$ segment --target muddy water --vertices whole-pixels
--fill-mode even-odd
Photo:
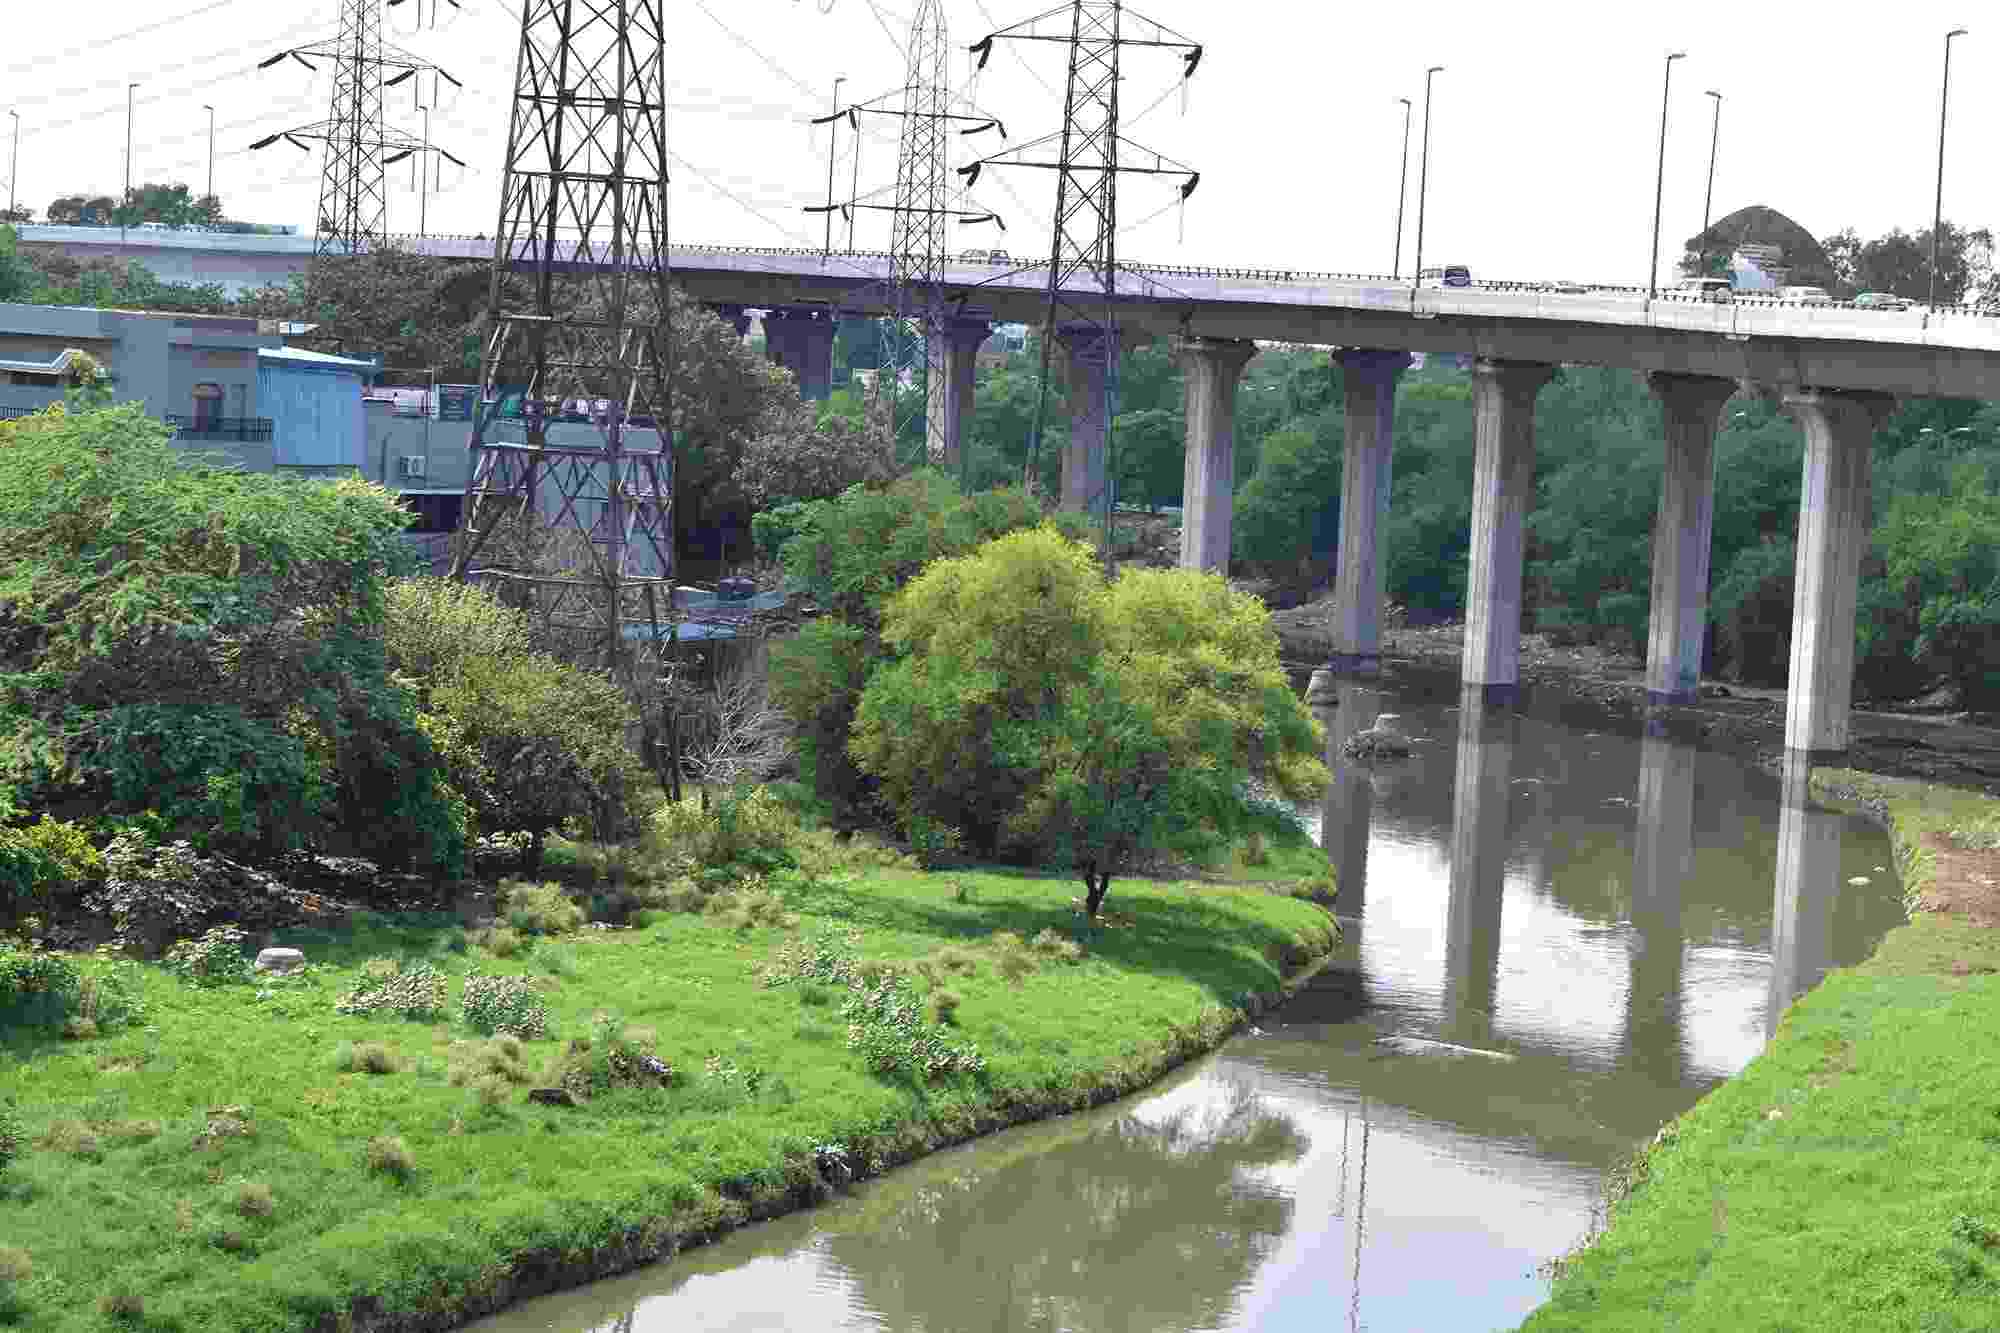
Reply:
[[[1335,761],[1336,783],[1308,821],[1338,865],[1345,938],[1337,959],[1285,1010],[1145,1095],[1097,1112],[1021,1128],[903,1169],[825,1208],[763,1225],[646,1271],[528,1304],[478,1326],[489,1333],[541,1330],[924,1330],[1481,1330],[1513,1327],[1547,1292],[1536,1267],[1587,1232],[1604,1169],[1756,1054],[1786,1003],[1831,967],[1858,961],[1902,914],[1886,839],[1868,824],[1809,805],[1797,775],[1788,783],[1663,736],[1615,735],[1557,698],[1498,713],[1460,699],[1454,682],[1415,676],[1344,688],[1325,716],[1334,740],[1382,720],[1411,740],[1410,759],[1366,767]]]

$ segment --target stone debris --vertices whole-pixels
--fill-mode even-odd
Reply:
[[[272,947],[260,951],[253,965],[254,970],[285,974],[297,971],[306,964],[302,951],[290,948]]]
[[[563,1107],[576,1108],[582,1105],[581,1100],[568,1088],[538,1088],[530,1090],[527,1095],[530,1102]]]

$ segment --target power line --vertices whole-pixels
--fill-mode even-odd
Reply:
[[[236,3],[239,0],[214,0],[201,8],[138,27],[114,33],[54,54],[42,53],[31,59],[0,69],[0,75],[10,75],[26,72],[93,51],[136,37],[148,34],[200,16]]]
[[[268,47],[272,42],[304,32],[325,31],[324,22],[315,22],[295,24],[268,37],[204,55],[178,64],[157,67],[152,72],[156,77],[213,65],[222,59],[249,49]],[[109,114],[122,114],[126,109],[126,100],[122,98],[60,121],[42,122],[24,130],[24,137],[68,128]],[[255,72],[255,65],[166,91],[150,92],[138,98],[137,103],[142,105],[210,87]],[[27,107],[69,100],[77,94],[97,89],[124,85],[124,79],[111,79],[54,91],[41,95],[12,102],[14,107]]]

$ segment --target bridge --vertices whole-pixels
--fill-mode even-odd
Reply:
[[[1483,281],[1464,288],[1421,287],[1382,275],[1136,264],[1122,266],[1113,300],[1122,333],[1173,337],[1185,373],[1188,429],[1182,564],[1200,569],[1227,567],[1232,499],[1234,393],[1259,340],[1329,346],[1345,374],[1346,444],[1331,669],[1365,676],[1379,667],[1381,586],[1377,531],[1389,491],[1396,383],[1417,351],[1473,356],[1475,468],[1464,682],[1499,703],[1516,691],[1526,517],[1533,503],[1535,398],[1564,364],[1625,367],[1646,375],[1666,418],[1662,492],[1654,531],[1648,696],[1661,706],[1692,702],[1699,686],[1714,491],[1713,438],[1724,403],[1744,386],[1782,396],[1806,432],[1786,748],[1827,757],[1847,750],[1859,560],[1868,543],[1871,437],[1899,394],[2000,399],[2000,315],[1964,306],[1896,311],[1740,297],[1728,304],[1613,285],[1555,290],[1550,284]],[[882,253],[684,245],[670,251],[676,284],[746,330],[749,310],[765,310],[769,354],[794,372],[808,398],[828,394],[836,319],[886,311],[890,257]],[[32,225],[18,229],[24,243],[57,245],[73,255],[139,259],[169,281],[223,281],[225,274],[279,277],[304,270],[313,238]],[[974,354],[996,320],[1040,321],[1047,264],[964,259],[945,272],[951,308],[931,410],[945,413],[948,463],[972,418]],[[1073,425],[1063,464],[1063,505],[1075,509],[1105,490],[1107,423],[1089,407]],[[1097,325],[1059,326],[1070,382],[1096,404],[1112,351]],[[441,257],[491,261],[494,243],[478,236],[392,237],[398,247]]]

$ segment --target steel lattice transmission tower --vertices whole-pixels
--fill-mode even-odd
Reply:
[[[933,465],[944,462],[947,431],[942,414],[926,409],[931,389],[945,376],[942,328],[946,317],[944,279],[948,250],[948,223],[1001,223],[997,214],[954,202],[948,152],[951,126],[958,121],[972,124],[961,136],[1004,128],[995,117],[952,112],[948,70],[949,49],[942,0],[919,0],[910,30],[905,81],[900,90],[816,119],[813,124],[835,124],[844,118],[858,134],[861,114],[886,115],[902,119],[893,203],[883,204],[856,197],[804,210],[809,213],[862,210],[889,211],[893,217],[887,306],[893,316],[888,331],[889,354],[880,365],[875,382],[876,398],[887,392],[900,409],[892,414],[894,437],[900,438],[916,414],[926,416],[926,452]],[[921,390],[911,397],[896,394],[906,376]]]
[[[574,657],[599,660],[635,688],[636,640],[650,656],[660,652],[660,623],[673,617],[674,533],[663,0],[530,0],[523,6],[514,103],[495,241],[481,391],[470,438],[473,461],[452,577],[502,582],[522,601],[529,589],[551,632],[576,639]],[[574,552],[566,567],[553,575],[500,542],[492,559],[478,563],[495,532],[511,524],[528,530],[544,524]],[[525,275],[532,297],[516,302],[509,278]]]
[[[311,56],[333,62],[333,86],[326,120],[268,136],[250,145],[256,151],[283,139],[308,153],[307,140],[325,145],[316,224],[315,256],[358,253],[386,236],[386,167],[418,153],[436,151],[462,167],[464,162],[418,138],[383,125],[383,92],[428,71],[458,87],[460,83],[435,65],[383,42],[380,0],[340,0],[340,33],[333,40],[279,52],[258,64],[264,69],[290,58],[316,72]]]
[[[1087,507],[1108,525],[1114,502],[1116,463],[1111,431],[1117,403],[1117,179],[1124,174],[1181,176],[1181,199],[1193,194],[1200,173],[1121,137],[1118,124],[1122,50],[1128,46],[1161,48],[1181,53],[1184,79],[1191,77],[1202,58],[1203,46],[1126,9],[1120,0],[1071,0],[1064,4],[989,35],[971,47],[982,70],[998,40],[1064,43],[1068,56],[1064,117],[1060,130],[958,169],[971,186],[986,166],[1034,167],[1056,172],[1057,188],[1042,338],[1041,388],[1027,467],[1028,485],[1037,484],[1046,414],[1050,360],[1058,328],[1066,319],[1095,336],[1107,362],[1096,412],[1100,413],[1107,457],[1104,485],[1088,498]]]

